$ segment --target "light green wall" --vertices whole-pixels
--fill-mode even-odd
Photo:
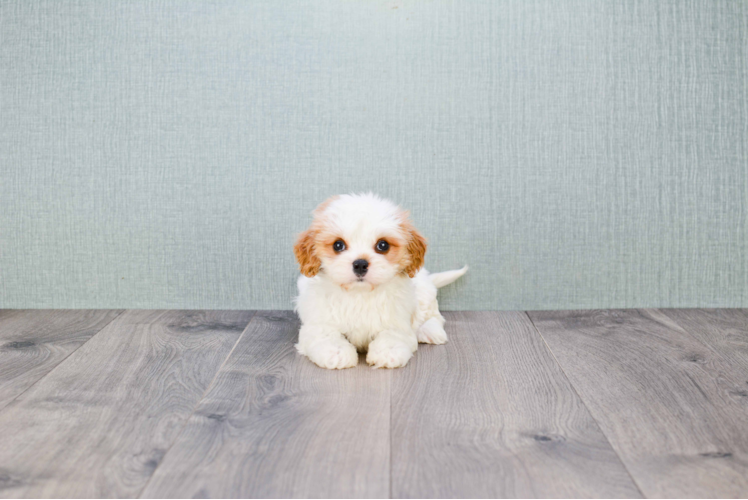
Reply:
[[[426,265],[434,271],[470,264],[471,273],[441,294],[446,309],[527,309],[668,306],[748,306],[747,218],[748,198],[748,2],[720,0],[602,1],[218,1],[2,1],[0,10],[0,307],[290,308],[297,272],[290,246],[316,204],[333,193],[371,190],[405,205],[431,242]]]

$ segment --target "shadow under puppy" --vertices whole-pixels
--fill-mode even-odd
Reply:
[[[358,361],[357,351],[367,351],[366,362],[377,368],[393,368],[405,366],[416,350],[418,343],[442,344],[446,342],[445,321],[438,308],[437,289],[454,281],[466,273],[467,268],[434,274],[422,269],[427,242],[408,219],[408,213],[393,203],[371,194],[333,196],[314,209],[312,225],[298,237],[294,250],[302,275],[298,281],[299,294],[296,300],[296,308],[302,323],[296,348],[318,366],[330,369],[354,367]]]

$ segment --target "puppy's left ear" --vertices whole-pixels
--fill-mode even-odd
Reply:
[[[406,266],[404,270],[412,279],[424,264],[425,255],[427,248],[427,241],[414,227],[410,226],[407,231],[408,231],[410,237],[406,248],[410,258],[410,263]]]

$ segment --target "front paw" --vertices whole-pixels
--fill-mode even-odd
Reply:
[[[306,354],[310,360],[322,368],[331,369],[342,369],[354,367],[358,364],[358,354],[354,346],[348,342],[334,342],[330,341],[319,344],[308,350]]]
[[[408,346],[400,342],[385,342],[379,343],[375,342],[370,343],[366,359],[367,363],[375,368],[396,368],[405,366],[412,356],[412,351]]]

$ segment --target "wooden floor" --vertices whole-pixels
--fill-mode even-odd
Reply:
[[[362,360],[356,368],[342,371],[321,370],[294,351],[299,321],[288,311],[0,311],[0,497],[732,497],[748,497],[748,310],[621,310],[542,312],[446,312],[449,344],[421,347],[405,369],[373,371]]]

